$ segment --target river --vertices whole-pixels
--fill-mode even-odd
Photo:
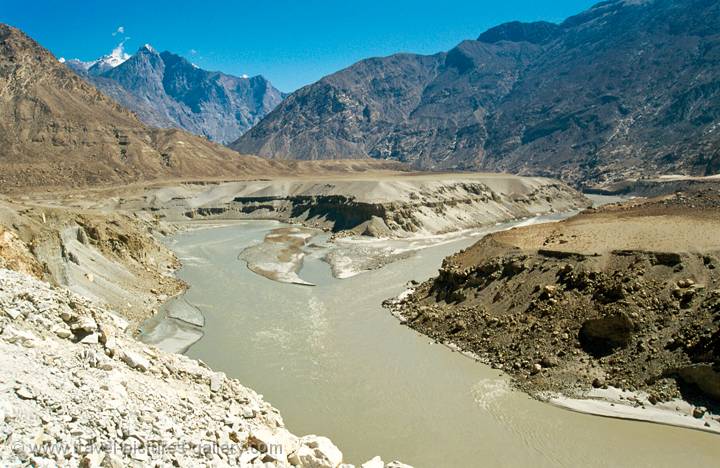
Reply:
[[[597,417],[564,410],[534,400],[510,388],[507,378],[501,373],[450,350],[400,324],[380,305],[384,299],[401,294],[409,280],[423,280],[435,274],[444,257],[474,243],[478,238],[465,238],[419,251],[415,256],[342,281],[334,278],[319,254],[307,257],[299,277],[317,285],[313,287],[279,283],[252,273],[238,257],[242,250],[261,241],[269,231],[283,225],[269,221],[244,221],[211,228],[188,230],[177,235],[170,245],[184,264],[178,275],[191,286],[183,299],[200,310],[205,318],[204,335],[185,352],[191,357],[200,359],[264,395],[265,399],[281,411],[287,427],[295,433],[328,435],[343,451],[346,461],[359,464],[378,454],[386,461],[398,459],[418,467],[542,467],[617,466],[640,467],[715,466],[720,456],[718,435],[654,424]],[[177,346],[170,338],[191,339],[197,330],[161,316],[145,326],[144,340]]]

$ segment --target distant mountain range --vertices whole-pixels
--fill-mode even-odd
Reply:
[[[423,169],[481,169],[556,176],[579,185],[647,175],[674,173],[702,175],[720,172],[720,3],[716,0],[612,0],[601,3],[561,23],[510,23],[499,26],[446,52],[430,56],[403,54],[364,60],[291,94],[270,114],[230,146],[240,152],[285,159],[384,158],[405,161]]]
[[[202,70],[185,59],[170,52],[157,53],[150,45],[144,45],[132,56],[125,53],[121,44],[111,53],[93,62],[84,62],[76,59],[64,61],[65,64],[104,93],[135,113],[146,124],[162,128],[180,128],[220,143],[230,143],[239,137],[280,103],[285,96],[262,76],[240,77]]]
[[[139,121],[136,116],[102,93],[59,62],[54,56],[18,29],[0,23],[0,191],[80,187],[93,185],[124,184],[142,181],[184,178],[230,178],[267,176],[271,174],[291,172],[290,165],[241,155],[225,147],[181,130],[150,128]],[[157,54],[147,51],[148,60],[157,60]],[[129,58],[124,64],[144,60]]]

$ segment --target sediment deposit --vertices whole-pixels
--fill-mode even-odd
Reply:
[[[237,182],[214,185],[187,185],[150,190],[142,200],[127,200],[127,206],[143,206],[169,219],[193,218],[256,219],[274,219],[325,228],[334,231],[378,237],[407,237],[452,232],[552,212],[588,207],[590,203],[577,191],[553,179],[514,176],[502,174],[409,174],[405,175],[368,177],[358,176]]]
[[[468,352],[513,376],[518,387],[536,396],[548,399],[562,397],[620,402],[632,407],[663,408],[686,413],[685,425],[719,431],[718,404],[720,375],[718,347],[720,302],[720,220],[720,192],[714,189],[592,209],[563,222],[525,227],[489,235],[470,248],[446,259],[437,277],[418,286],[412,293],[387,303],[409,327]],[[647,410],[647,419],[660,420]],[[582,405],[567,404],[580,410]]]

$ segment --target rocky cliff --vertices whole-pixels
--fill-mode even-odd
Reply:
[[[576,184],[667,173],[703,175],[720,171],[718,125],[720,57],[720,5],[712,0],[610,0],[556,25],[548,23],[510,23],[491,29],[474,40],[465,41],[448,52],[429,56],[405,54],[365,60],[292,93],[279,107],[231,146],[239,150],[272,158],[323,159],[356,157],[390,158],[413,163],[416,167],[505,170],[522,174],[551,175]]]
[[[285,179],[164,188],[148,191],[142,199],[125,200],[124,209],[148,209],[169,219],[197,218],[256,219],[274,219],[324,228],[336,233],[400,238],[454,232],[527,217],[587,207],[590,202],[575,190],[560,182],[544,178],[526,178],[503,174],[408,174],[390,177],[376,177],[350,176],[317,180]]]

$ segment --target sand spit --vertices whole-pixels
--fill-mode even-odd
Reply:
[[[314,285],[301,279],[297,274],[301,267],[305,254],[304,250],[309,240],[318,232],[314,230],[293,226],[275,229],[265,236],[264,242],[246,249],[239,255],[239,259],[246,261],[249,269],[260,275],[276,281],[309,286]]]
[[[613,387],[590,389],[582,398],[569,398],[562,395],[539,395],[541,399],[546,398],[549,403],[570,410],[599,416],[630,420],[651,422],[716,433],[720,434],[720,421],[707,415],[698,416],[697,407],[681,399],[674,399],[664,402],[655,402],[646,392],[628,392]]]

